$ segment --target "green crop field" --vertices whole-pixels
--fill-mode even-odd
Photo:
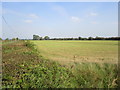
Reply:
[[[44,58],[52,60],[57,61],[63,64],[67,64],[73,62],[93,62],[104,63],[102,62],[109,63],[117,63],[118,57],[118,41],[30,41],[32,42],[36,45],[38,50],[40,51],[40,56],[41,54]]]

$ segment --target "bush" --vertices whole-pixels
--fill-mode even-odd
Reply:
[[[25,42],[25,46],[30,47],[28,48],[34,49],[34,47],[35,45],[28,40],[26,41]]]

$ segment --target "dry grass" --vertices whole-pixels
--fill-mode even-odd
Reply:
[[[118,59],[118,41],[30,41],[33,42],[35,45],[36,43],[37,48],[40,52],[40,56],[41,55],[45,58],[52,60],[57,61],[64,64],[65,63],[70,63],[75,61],[78,62],[89,62],[106,63],[116,63],[117,65]]]

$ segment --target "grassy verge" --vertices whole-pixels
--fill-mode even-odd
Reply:
[[[37,50],[34,45],[28,41],[20,41],[18,42],[13,44],[13,43],[9,45],[3,45],[3,76],[2,80],[3,88],[49,88],[47,87],[56,88],[113,88],[118,87],[117,82],[118,84],[118,78],[117,73],[118,75],[117,69],[117,65],[115,64],[107,64],[87,63],[75,63],[68,68],[63,66],[56,62],[48,60],[46,60],[42,57],[37,54],[39,53]]]

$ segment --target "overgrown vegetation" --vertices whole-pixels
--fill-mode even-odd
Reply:
[[[118,87],[118,78],[117,73],[118,75],[117,65],[115,64],[108,64],[88,63],[72,63],[69,67],[60,65],[59,63],[53,61],[47,60],[42,57],[38,55],[38,52],[34,45],[28,41],[21,41],[13,43],[4,45],[3,46],[3,76],[2,80],[3,88],[49,88],[47,87],[52,88],[113,88]]]
[[[102,88],[111,88],[119,86],[117,85],[118,83],[118,78],[117,74],[118,76],[118,72],[117,65],[115,64],[109,64],[105,63],[101,64],[95,63],[82,63],[80,64],[76,64],[76,68],[75,66],[73,74],[75,75],[75,76],[77,80],[76,80],[79,85],[79,86],[84,88],[85,87],[92,88],[90,87],[99,88],[97,87]]]

